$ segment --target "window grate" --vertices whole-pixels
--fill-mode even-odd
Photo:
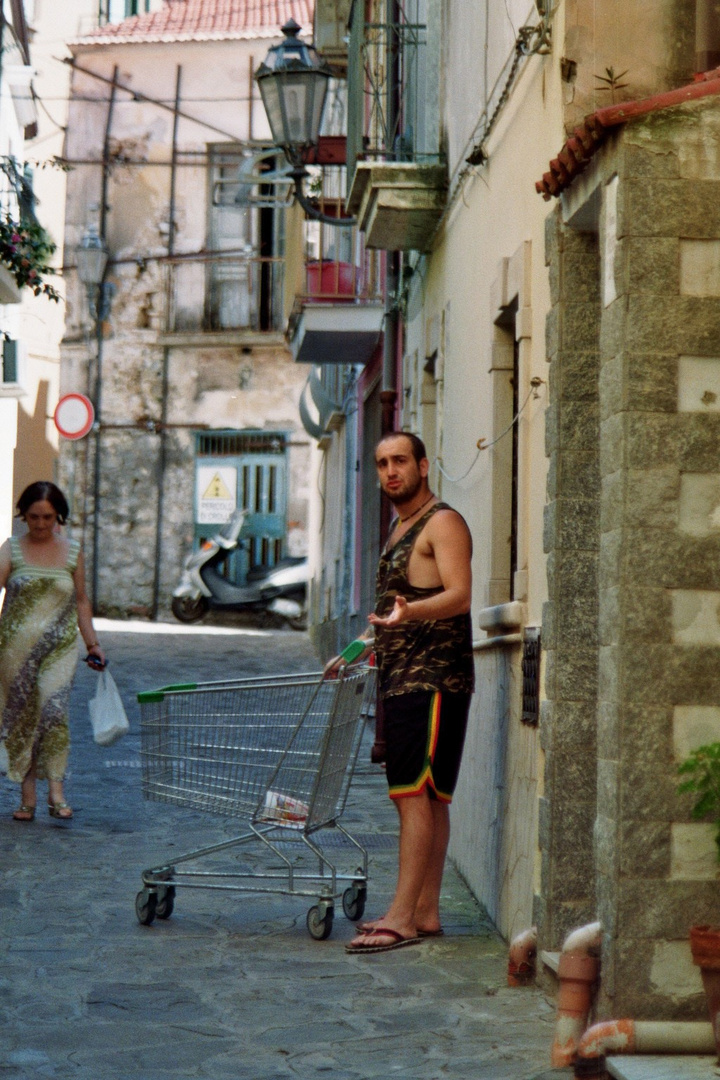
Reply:
[[[540,682],[541,643],[539,628],[526,628],[524,635],[522,662],[523,695],[522,700],[522,722],[531,726],[537,726],[539,722]]]
[[[197,457],[207,456],[218,457],[251,454],[274,454],[281,455],[285,453],[286,445],[286,438],[282,433],[272,432],[244,433],[229,432],[197,433]]]

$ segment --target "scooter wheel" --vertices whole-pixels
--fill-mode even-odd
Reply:
[[[206,597],[202,596],[196,598],[188,597],[176,597],[172,599],[171,608],[174,616],[180,621],[186,623],[192,623],[201,620],[206,614],[209,609],[209,602]]]
[[[308,623],[307,611],[303,611],[300,615],[287,618],[287,622],[291,629],[298,631],[307,631]]]

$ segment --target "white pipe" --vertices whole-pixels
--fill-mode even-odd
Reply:
[[[532,927],[517,935],[512,941],[510,945],[508,960],[508,985],[513,987],[527,985],[535,975],[537,948],[537,927]]]
[[[559,985],[555,1034],[551,1055],[552,1065],[560,1068],[569,1066],[575,1059],[580,1040],[587,1025],[593,994],[599,971],[599,959],[590,952],[600,946],[603,926],[598,922],[594,922],[573,931],[566,937],[560,957],[558,972]]]
[[[563,945],[562,952],[566,953],[571,952],[581,952],[585,953],[589,950],[599,948],[601,944],[602,936],[602,924],[598,921],[586,925],[570,932],[567,936]]]
[[[584,1078],[605,1076],[604,1058],[609,1054],[632,1054],[637,1053],[656,1054],[709,1054],[717,1052],[712,1025],[708,1022],[669,1021],[665,1022],[637,1021],[625,1019],[604,1021],[587,1029],[580,1040],[577,1049],[575,1076]]]

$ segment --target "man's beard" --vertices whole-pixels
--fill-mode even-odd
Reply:
[[[422,486],[423,478],[418,475],[416,482],[412,485],[412,481],[408,481],[408,486],[398,491],[392,492],[384,491],[388,498],[394,506],[401,505],[411,501],[416,497]]]

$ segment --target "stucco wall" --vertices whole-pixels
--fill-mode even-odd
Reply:
[[[493,511],[495,464],[508,445],[495,409],[493,370],[498,320],[517,305],[519,314],[511,317],[519,346],[520,370],[519,403],[524,405],[519,422],[518,573],[511,587],[523,605],[525,625],[539,625],[547,592],[542,536],[547,467],[544,438],[548,370],[545,349],[545,319],[549,304],[549,286],[544,257],[544,223],[548,208],[536,195],[530,179],[547,168],[547,148],[562,138],[559,76],[541,56],[529,60],[506,106],[505,115],[488,142],[489,161],[481,170],[466,168],[462,183],[454,190],[433,251],[418,264],[408,299],[404,422],[412,412],[447,475],[434,463],[430,474],[434,490],[466,517],[473,536],[473,624],[478,641],[485,638],[478,625],[479,611],[498,600],[492,596],[493,545],[507,544],[508,536],[499,537]],[[477,652],[478,685],[468,731],[467,754],[453,808],[451,854],[505,935],[531,922],[536,855],[538,734],[520,724],[519,648],[515,647]],[[436,349],[435,380],[430,389],[425,364]],[[477,439],[491,440],[501,435],[499,447],[477,452]],[[541,380],[534,395],[530,382],[535,376]],[[438,404],[423,407],[420,402],[434,399]]]
[[[110,111],[110,86],[86,74],[75,72],[66,153],[76,164],[68,179],[66,244],[70,250],[78,244],[88,225],[99,222],[103,148],[106,138],[110,160],[107,189],[106,237],[110,256],[107,279],[114,287],[110,314],[104,326],[99,528],[98,607],[121,616],[130,612],[167,611],[193,531],[194,429],[278,429],[290,433],[287,522],[292,534],[292,554],[306,550],[310,488],[309,441],[299,424],[298,403],[306,371],[293,363],[280,329],[205,330],[206,266],[202,259],[173,265],[167,261],[170,219],[173,100],[180,85],[173,223],[173,255],[200,254],[212,244],[208,229],[210,190],[207,165],[207,146],[269,137],[256,89],[249,104],[250,77],[270,43],[262,39],[251,41],[189,42],[166,46],[143,44],[79,48],[78,64],[129,87],[154,100],[135,100],[131,93],[119,89]],[[68,317],[63,349],[62,389],[94,393],[96,343],[86,297],[75,273],[68,274]],[[63,474],[72,485],[87,547],[93,534],[93,447],[90,456],[64,447]],[[297,275],[300,234],[297,212],[290,212],[286,233],[292,271],[281,305],[287,313]],[[159,596],[154,596],[159,474],[163,452],[165,456],[164,493],[159,549]],[[186,326],[173,322],[173,310],[183,311]]]

